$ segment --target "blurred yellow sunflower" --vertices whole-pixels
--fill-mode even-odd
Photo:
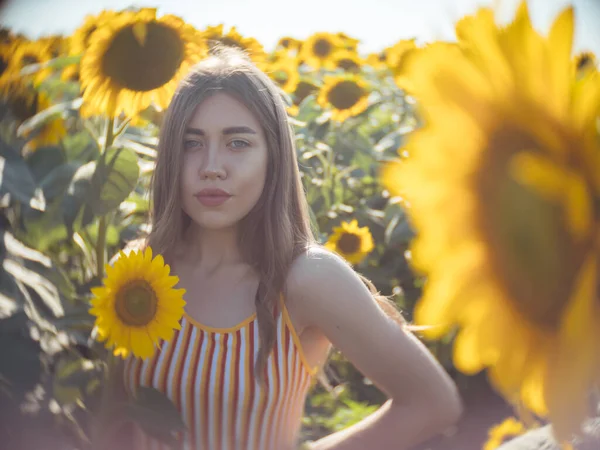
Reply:
[[[11,112],[19,125],[39,113],[45,110],[51,106],[50,100],[46,92],[33,90],[31,86],[23,82],[13,82],[7,86],[4,95]],[[58,115],[51,118],[30,133],[22,136],[27,141],[23,148],[25,153],[33,151],[45,146],[56,145],[64,138],[67,132],[62,116]]]
[[[360,40],[352,37],[342,32],[337,32],[336,36],[341,39],[344,49],[355,52],[357,51],[358,44],[360,43]]]
[[[24,148],[25,152],[34,151],[42,147],[47,146],[56,145],[60,143],[67,133],[64,121],[61,115],[57,115],[44,123],[28,141]],[[50,100],[47,94],[43,92],[39,92],[35,97],[34,103],[32,105],[32,111],[33,115],[45,110],[51,106]]]
[[[365,63],[377,70],[387,68],[387,54],[389,50],[386,48],[380,52],[372,53],[368,54]]]
[[[336,51],[344,48],[344,42],[341,38],[334,34],[323,32],[319,32],[312,35],[304,41],[300,53],[300,59],[307,64],[315,69],[326,68],[332,68],[332,62],[331,57]]]
[[[90,47],[90,39],[98,28],[100,28],[110,20],[116,18],[120,13],[113,10],[105,10],[95,15],[87,15],[82,23],[74,32],[69,39],[69,53],[72,55],[77,55],[82,54]]]
[[[293,92],[292,97],[293,105],[288,108],[288,113],[291,115],[296,115],[298,112],[298,108],[304,99],[310,95],[317,92],[320,88],[318,86],[307,80],[301,80],[297,84]]]
[[[488,439],[484,445],[483,450],[494,450],[507,441],[513,438],[523,434],[527,431],[525,425],[514,417],[509,417],[499,424],[492,427],[488,432]]]
[[[344,75],[328,76],[324,77],[324,83],[320,90],[317,101],[322,108],[331,108],[332,112],[332,120],[342,122],[349,118],[357,115],[364,111],[368,106],[369,91],[366,82],[361,78],[355,75],[346,74]]]
[[[65,55],[68,53],[69,43],[68,39],[61,35],[48,35],[50,36],[45,36],[39,39],[38,42],[46,47],[48,51],[52,58],[57,58]]]
[[[332,64],[334,68],[343,70],[343,71],[351,73],[357,73],[361,71],[363,64],[363,62],[361,58],[356,52],[348,50],[340,50],[335,52],[332,58],[333,63]]]
[[[178,17],[171,15],[156,18],[156,9],[144,8],[137,11],[125,11],[106,22],[90,36],[89,48],[85,52],[80,65],[80,76],[84,102],[89,113],[114,117],[122,112],[128,117],[133,117],[152,104],[161,109],[166,108],[170,101],[179,81],[193,65],[205,56],[206,52],[205,46],[200,34],[196,29]]]
[[[416,306],[415,319],[418,325],[433,325],[423,333],[437,339],[456,326],[461,327],[454,346],[454,365],[465,373],[475,373],[487,367],[493,383],[507,399],[551,420],[557,437],[564,442],[578,429],[587,412],[588,394],[600,365],[600,304],[597,293],[597,266],[600,175],[600,149],[595,127],[600,97],[600,84],[593,75],[577,78],[572,68],[573,8],[566,8],[554,22],[546,39],[533,29],[524,1],[512,23],[503,27],[496,25],[493,10],[485,8],[457,23],[458,45],[434,44],[407,54],[401,75],[409,92],[417,98],[426,126],[413,133],[407,143],[408,158],[386,167],[382,175],[385,187],[408,201],[411,221],[418,233],[412,248],[412,263],[428,277],[423,297]]]
[[[279,39],[276,45],[275,50],[284,50],[290,52],[297,52],[301,49],[302,45],[302,41],[288,36],[286,36]]]
[[[411,50],[417,48],[416,41],[415,39],[405,39],[397,42],[393,45],[387,49],[385,57],[386,59],[386,63],[392,70],[399,67],[401,63],[404,56]]]
[[[13,56],[11,57],[10,64],[7,71],[18,75],[24,67],[38,64],[42,64],[51,60],[52,58],[49,47],[45,43],[38,41],[22,41],[13,45]],[[36,86],[49,76],[53,70],[49,68],[43,68],[24,77],[31,78]]]
[[[170,267],[164,264],[164,260],[160,254],[153,258],[152,251],[148,246],[144,251],[132,251],[127,255],[121,251],[113,266],[106,265],[106,276],[101,287],[92,288],[93,299],[90,313],[96,317],[95,325],[98,333],[98,340],[105,341],[106,348],[114,348],[114,354],[125,358],[130,353],[140,358],[146,358],[152,355],[155,347],[161,339],[167,341],[172,338],[174,329],[180,329],[180,320],[183,314],[185,303],[183,299],[185,289],[173,289],[179,281],[178,277],[169,275]]]
[[[244,51],[256,65],[264,62],[266,58],[266,54],[262,45],[259,41],[251,37],[245,37],[240,34],[235,27],[231,27],[227,33],[223,35],[223,25],[212,27],[210,27],[202,33],[204,38],[208,43],[210,49],[218,45],[235,47]]]
[[[278,57],[276,62],[268,66],[268,76],[277,83],[284,92],[290,93],[294,92],[298,84],[300,76],[298,70],[297,59],[289,57]]]
[[[359,227],[356,218],[350,222],[343,222],[337,227],[333,227],[333,233],[325,244],[326,248],[335,252],[342,256],[350,263],[354,265],[358,264],[363,261],[368,254],[373,250],[374,246],[372,236],[368,227]]]

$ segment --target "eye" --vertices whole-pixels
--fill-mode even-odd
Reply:
[[[199,140],[195,139],[185,139],[183,145],[184,149],[187,150],[195,149],[200,148],[203,146],[203,142]]]
[[[237,149],[241,149],[246,148],[250,146],[249,142],[242,139],[234,139],[228,144],[230,148]]]

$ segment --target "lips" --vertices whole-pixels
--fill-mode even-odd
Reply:
[[[200,191],[195,196],[202,205],[211,207],[218,206],[224,203],[231,198],[231,194],[221,189],[208,188]]]

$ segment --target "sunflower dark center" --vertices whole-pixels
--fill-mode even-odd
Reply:
[[[337,67],[349,72],[358,72],[360,69],[360,65],[356,63],[357,62],[349,58],[342,58],[337,61]]]
[[[360,250],[361,238],[355,234],[345,233],[340,238],[337,243],[337,246],[343,254],[354,254]]]
[[[25,91],[13,93],[9,96],[9,103],[11,111],[15,118],[20,122],[24,121],[32,117],[37,113],[38,99],[38,94]]]
[[[294,94],[294,105],[298,105],[308,96],[317,90],[317,88],[315,85],[302,81],[300,81],[296,87]]]
[[[506,296],[522,316],[542,329],[553,331],[557,328],[574,286],[575,278],[582,263],[585,252],[584,246],[575,243],[566,226],[562,204],[541,195],[532,187],[523,185],[510,174],[509,165],[513,156],[521,152],[530,152],[547,155],[542,144],[529,134],[514,128],[504,128],[491,135],[485,152],[486,158],[480,172],[478,195],[481,209],[479,218],[486,240],[489,244],[489,255],[494,273]],[[574,146],[578,143],[568,143]]]
[[[140,44],[133,32],[133,26],[127,26],[118,31],[102,57],[102,72],[121,86],[129,90],[141,92],[149,91],[159,88],[171,80],[178,70],[184,58],[185,46],[177,31],[160,23],[150,22],[146,24],[147,29],[144,42]]]
[[[35,54],[25,53],[21,58],[21,62],[22,66],[24,66],[32,64],[36,64],[40,62],[40,58],[36,55]]]
[[[320,58],[325,58],[330,55],[330,54],[333,49],[333,47],[330,41],[326,39],[317,39],[313,46],[313,53]]]
[[[151,286],[143,279],[138,281],[134,281],[124,287],[117,293],[115,303],[115,310],[118,318],[125,324],[129,326],[146,326],[154,319],[157,309],[157,300],[154,292]]]
[[[351,108],[364,96],[364,90],[357,84],[353,81],[349,80],[345,80],[337,83],[328,93],[328,100],[334,108],[341,110]]]
[[[283,38],[282,40],[281,38],[280,45],[284,48],[289,48],[291,44],[291,40],[288,38]]]

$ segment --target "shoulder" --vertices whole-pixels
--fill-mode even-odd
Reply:
[[[351,265],[342,258],[330,251],[319,246],[313,246],[298,256],[291,265],[286,281],[286,296],[304,326],[315,326],[322,328],[333,318],[339,320],[344,318],[349,311],[369,311],[370,315],[381,312],[372,294]]]
[[[321,246],[313,245],[295,258],[288,273],[287,279],[288,287],[292,289],[306,286],[306,284],[322,283],[328,281],[337,280],[341,278],[356,276],[351,266],[343,259],[334,253]]]

